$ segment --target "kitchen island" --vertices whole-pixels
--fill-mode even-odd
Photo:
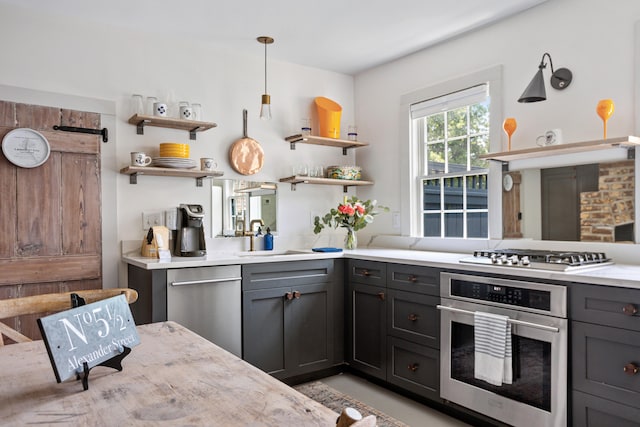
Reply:
[[[323,406],[176,323],[170,321],[137,327],[141,342],[123,362],[123,371],[119,372],[103,367],[94,367],[89,378],[89,390],[83,391],[80,381],[56,383],[43,340],[0,347],[0,363],[3,386],[0,390],[0,418],[5,425],[75,425],[116,426],[131,425],[284,426],[288,425],[327,426],[334,425],[338,414]]]

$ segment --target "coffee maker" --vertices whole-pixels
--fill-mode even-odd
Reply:
[[[197,257],[206,255],[204,231],[203,221],[204,217],[204,210],[202,205],[188,204],[181,204],[177,210],[177,234],[174,249],[174,255],[186,257]]]

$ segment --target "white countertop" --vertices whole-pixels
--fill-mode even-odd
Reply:
[[[123,256],[123,262],[148,270],[240,264],[313,260],[320,259],[346,258],[435,267],[453,270],[509,275],[549,280],[625,287],[640,289],[640,266],[620,264],[589,268],[584,270],[563,272],[547,270],[459,263],[460,258],[469,257],[469,254],[399,249],[375,248],[366,248],[341,252],[320,253],[307,250],[245,252],[211,252],[205,257],[174,257],[169,260],[161,260],[136,256]]]

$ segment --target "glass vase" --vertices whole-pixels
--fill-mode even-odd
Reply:
[[[345,249],[351,250],[357,248],[357,237],[355,232],[353,228],[351,227],[344,227],[347,229],[347,233],[345,239],[344,245]]]

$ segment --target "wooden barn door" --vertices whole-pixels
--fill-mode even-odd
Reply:
[[[54,131],[53,125],[100,128],[100,114],[0,101],[0,140],[14,128],[31,128],[43,134],[51,144],[50,158],[41,166],[34,168],[20,168],[11,163],[0,153],[0,299],[27,296],[45,293],[102,288],[101,271],[101,249],[102,245],[101,224],[100,136]],[[41,339],[34,316],[25,316],[2,321],[33,339]]]

